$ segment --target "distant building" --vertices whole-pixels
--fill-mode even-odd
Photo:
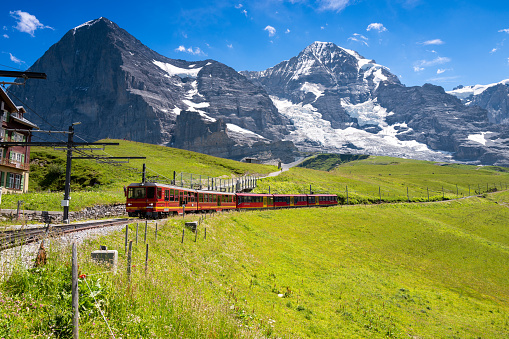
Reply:
[[[259,160],[255,158],[245,158],[241,161],[248,163],[259,163]]]
[[[12,146],[10,147],[0,147],[0,186],[3,193],[22,193],[27,192],[29,179],[30,147],[20,146]],[[15,105],[4,90],[0,86],[0,119],[1,123],[0,134],[0,141],[30,142],[31,138],[29,130],[38,129],[36,125],[24,118],[25,110],[23,107]],[[12,131],[14,129],[20,131]]]

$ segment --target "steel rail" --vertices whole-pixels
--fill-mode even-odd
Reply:
[[[46,237],[61,236],[65,234],[94,229],[128,224],[133,219],[117,219],[115,220],[111,220],[91,222],[71,224],[54,225],[54,226],[49,225],[44,227],[10,230],[4,231],[0,233],[0,251],[11,248],[27,244],[36,242]]]

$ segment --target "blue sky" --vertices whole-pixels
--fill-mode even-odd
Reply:
[[[103,16],[115,22],[153,50],[168,57],[189,60],[215,59],[237,70],[262,70],[295,56],[313,41],[329,41],[343,47],[355,50],[365,57],[390,68],[392,72],[400,77],[401,82],[409,86],[431,83],[442,86],[448,91],[458,85],[490,84],[509,78],[509,1],[409,0],[332,0],[188,1],[131,1],[115,2],[90,0],[86,1],[20,1],[2,4],[0,11],[0,69],[27,69],[69,30],[85,22]]]

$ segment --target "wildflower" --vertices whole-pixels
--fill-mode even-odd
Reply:
[[[86,278],[86,274],[83,274],[78,276],[80,277],[78,278],[82,279]]]

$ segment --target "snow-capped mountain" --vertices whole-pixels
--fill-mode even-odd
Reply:
[[[88,22],[70,30],[33,65],[29,70],[46,72],[47,81],[27,82],[26,86],[14,86],[8,90],[44,117],[45,122],[35,115],[30,118],[40,126],[47,127],[49,122],[52,129],[66,129],[73,122],[82,121],[76,132],[91,140],[106,138],[119,138],[180,147],[220,156],[238,158],[252,154],[251,146],[257,144],[258,149],[269,151],[271,140],[279,140],[291,130],[292,126],[286,118],[280,115],[265,90],[231,68],[214,60],[191,62],[167,58],[150,49],[105,17]],[[286,145],[292,149],[291,142]]]
[[[488,112],[488,118],[491,123],[509,125],[509,78],[500,82],[486,85],[464,86],[459,86],[448,93],[460,98],[465,105],[472,106],[477,106],[486,109]]]
[[[104,138],[120,138],[178,147],[219,156],[237,159],[247,156],[292,160],[296,153],[295,144],[302,150],[321,150],[397,156],[434,160],[453,160],[483,164],[509,165],[509,126],[495,124],[488,111],[474,105],[465,106],[458,98],[445,92],[441,87],[430,85],[405,87],[389,69],[350,50],[325,42],[316,42],[305,48],[299,55],[261,72],[237,72],[230,67],[214,60],[192,62],[167,58],[153,51],[109,20],[100,18],[71,29],[28,70],[47,73],[46,81],[30,81],[24,86],[11,86],[8,91],[38,113],[28,117],[43,128],[66,129],[73,122],[82,121],[77,133],[91,141]],[[507,88],[505,83],[487,88],[479,95]]]
[[[315,42],[303,50],[299,55],[261,72],[241,72],[256,83],[262,85],[271,96],[280,113],[292,121],[296,129],[286,138],[303,149],[325,149],[332,151],[390,155],[433,160],[454,160],[487,164],[509,164],[505,129],[490,123],[486,111],[477,107],[466,107],[456,98],[444,92],[443,88],[427,84],[421,87],[405,87],[389,69],[350,50],[325,42]]]

